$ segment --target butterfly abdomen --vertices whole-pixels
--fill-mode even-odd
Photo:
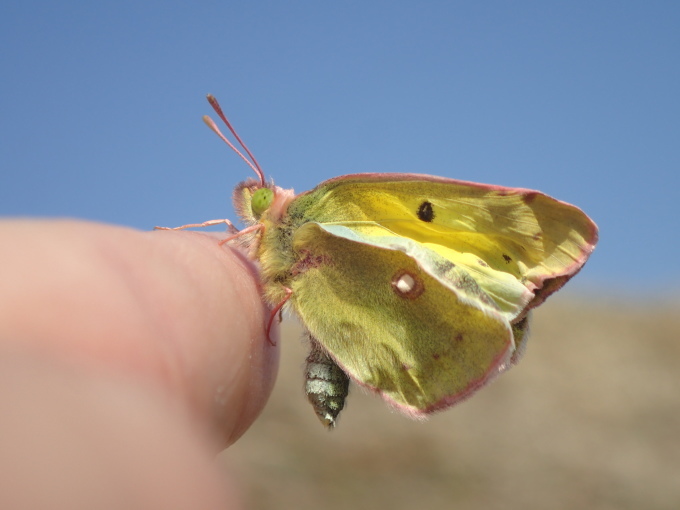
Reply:
[[[310,353],[306,360],[305,379],[305,392],[319,419],[326,427],[331,428],[335,426],[337,417],[344,407],[349,387],[349,378],[345,373],[322,349],[311,334],[307,333],[309,337],[311,346]]]

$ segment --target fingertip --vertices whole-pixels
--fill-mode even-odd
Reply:
[[[206,422],[212,424],[220,447],[226,447],[238,439],[260,414],[272,390],[278,370],[279,350],[278,343],[279,329],[276,324],[270,333],[274,346],[267,335],[266,328],[271,311],[262,298],[259,276],[256,266],[238,249],[218,244],[219,240],[212,236],[194,232],[160,232],[155,235],[171,236],[180,247],[178,260],[186,275],[178,277],[188,288],[185,305],[195,316],[186,327],[193,332],[194,341],[186,341],[193,334],[177,336],[177,342],[184,350],[185,367],[187,371],[186,386],[191,393],[189,399]]]
[[[159,388],[186,408],[220,449],[236,440],[256,419],[269,397],[277,373],[278,349],[267,340],[266,327],[270,313],[262,298],[257,268],[247,257],[233,248],[221,246],[215,237],[197,232],[177,231],[142,232],[128,228],[83,221],[22,220],[0,222],[5,244],[1,254],[0,345],[38,353],[99,372],[112,371],[134,381]],[[271,333],[277,339],[277,327]]]

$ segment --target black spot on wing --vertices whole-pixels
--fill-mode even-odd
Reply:
[[[507,254],[503,254],[502,256],[506,263],[510,263],[512,260],[512,258],[508,255]]]
[[[425,201],[420,204],[417,211],[417,215],[420,220],[426,222],[430,222],[434,220],[435,214],[433,209],[433,205],[429,201]]]

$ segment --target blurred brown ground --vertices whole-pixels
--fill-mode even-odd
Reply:
[[[680,509],[680,302],[640,305],[593,298],[583,299],[554,297],[535,313],[527,354],[517,366],[467,401],[424,422],[414,422],[392,410],[380,400],[353,385],[337,429],[327,432],[318,422],[302,391],[302,368],[305,352],[295,320],[284,320],[282,361],[276,388],[262,416],[240,441],[221,455],[240,485],[250,509],[441,509]]]

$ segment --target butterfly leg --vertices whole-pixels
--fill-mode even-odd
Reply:
[[[216,219],[195,224],[189,224],[177,227],[161,227],[157,226],[153,228],[156,230],[180,230],[190,228],[200,228],[217,225],[223,224],[227,225],[230,233],[238,233],[239,231],[233,224],[230,220],[226,219]]]
[[[236,233],[220,241],[219,244],[222,245],[245,234],[259,230],[264,229],[263,225],[259,223],[248,227],[240,231],[234,228],[236,231]],[[231,224],[229,225],[234,227]]]
[[[288,288],[285,288],[286,295],[282,301],[272,310],[269,320],[267,328],[267,337],[269,342],[273,347],[277,344],[272,340],[270,335],[274,320],[279,313],[282,312],[282,308],[285,304],[290,298],[292,294],[292,289]]]
[[[305,377],[305,389],[308,399],[322,424],[329,429],[335,427],[337,418],[344,407],[349,387],[349,378],[342,369],[321,347],[311,334],[307,332],[311,348],[310,353],[306,360]]]
[[[510,361],[511,365],[517,364],[524,354],[529,336],[529,331],[530,329],[529,324],[531,313],[529,312],[522,320],[512,325],[513,334],[515,343],[515,350]]]

